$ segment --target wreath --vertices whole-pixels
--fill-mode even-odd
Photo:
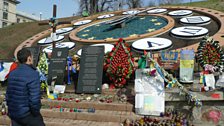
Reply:
[[[200,43],[197,49],[197,54],[196,54],[198,62],[199,62],[200,66],[204,68],[205,65],[208,64],[214,66],[222,66],[224,63],[224,52],[222,48],[220,46],[218,41],[214,41],[211,37],[204,37]]]
[[[130,77],[134,71],[134,60],[131,53],[130,54],[130,49],[128,45],[123,39],[119,39],[119,40],[115,45],[111,52],[106,55],[104,69],[111,82],[111,86],[122,87],[126,84],[127,81]]]

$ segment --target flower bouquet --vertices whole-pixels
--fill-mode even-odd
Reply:
[[[130,54],[130,49],[128,44],[122,39],[119,39],[115,46],[110,53],[107,53],[105,60],[104,70],[106,71],[106,74],[109,78],[112,84],[111,83],[112,88],[113,86],[118,87],[123,87],[134,71],[134,63],[133,65],[134,60],[131,53]]]

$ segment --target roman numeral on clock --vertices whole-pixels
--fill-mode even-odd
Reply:
[[[187,33],[193,35],[194,35],[201,31],[203,29],[193,28],[186,28],[188,27],[185,28],[181,31],[179,32]]]
[[[199,22],[204,21],[202,17],[190,17],[186,18],[188,22]]]
[[[162,46],[163,44],[155,43],[155,42],[150,42],[150,41],[147,41],[148,44],[148,46],[150,49],[151,47],[156,47],[152,45]],[[153,45],[152,44],[153,44]]]

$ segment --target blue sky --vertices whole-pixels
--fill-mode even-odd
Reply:
[[[57,6],[57,18],[65,17],[69,17],[73,15],[73,13],[77,13],[79,9],[79,6],[78,1],[80,0],[19,0],[21,3],[17,5],[17,10],[25,12],[30,14],[34,14],[38,17],[40,17],[40,11],[42,14],[42,18],[49,19],[51,16],[52,18],[53,4],[56,4]],[[150,1],[154,1],[155,3],[155,0],[143,0],[144,2],[142,3],[146,3]],[[182,0],[182,2],[189,2],[190,0]],[[193,1],[201,1],[199,0],[191,0]],[[158,1],[160,0],[156,0]]]
[[[73,13],[75,13],[77,12],[79,8],[77,2],[80,0],[19,0],[21,3],[17,5],[17,10],[25,12],[30,14],[34,14],[38,17],[40,16],[40,12],[42,13],[42,17],[46,19],[50,19],[48,18],[52,17],[53,9],[53,4],[56,4],[57,6],[57,16],[58,18],[65,17],[69,17],[73,15]]]

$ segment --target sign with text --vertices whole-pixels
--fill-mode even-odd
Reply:
[[[135,94],[136,92],[135,99],[135,110],[137,114],[144,115],[153,115],[158,116],[165,111],[165,96],[164,81],[163,79],[157,71],[155,75],[156,76],[150,76],[146,73],[148,73],[153,69],[137,69],[135,73]]]
[[[178,52],[176,51],[162,51],[161,54],[161,60],[164,62],[173,62],[171,61],[176,62],[177,62],[178,58]]]
[[[33,66],[35,66],[36,67],[38,63],[40,52],[40,46],[35,46],[37,47],[26,47],[27,49],[31,51],[33,58]]]
[[[82,48],[81,61],[80,66],[80,70],[78,80],[78,85],[76,89],[76,93],[101,93],[102,80],[103,72],[104,53],[104,46],[86,46]]]
[[[55,78],[56,80],[55,84],[58,85],[62,85],[64,80],[65,68],[66,68],[68,53],[69,49],[67,48],[54,48],[52,54],[52,58],[50,60],[48,75],[48,84],[51,84],[52,80],[52,78]]]

